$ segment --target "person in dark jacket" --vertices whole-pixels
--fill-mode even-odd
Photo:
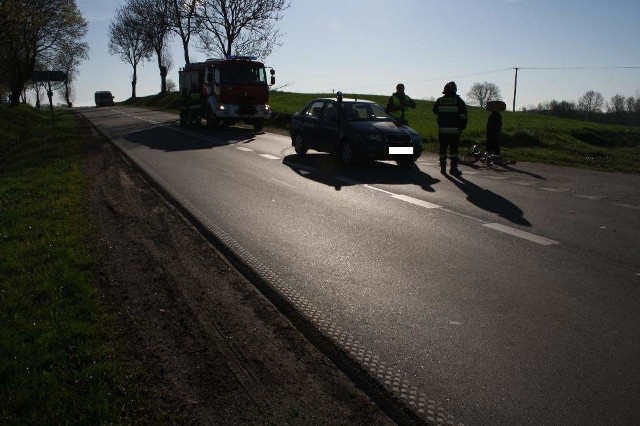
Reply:
[[[455,82],[451,81],[445,85],[443,92],[443,96],[437,99],[433,107],[433,111],[437,116],[437,120],[439,131],[439,139],[440,145],[439,149],[440,169],[442,174],[446,174],[446,169],[447,149],[449,149],[449,156],[451,161],[450,174],[456,176],[462,175],[462,172],[458,169],[459,153],[459,145],[461,133],[466,127],[468,122],[467,109],[465,102],[457,95],[457,87]]]
[[[486,132],[487,146],[487,151],[491,154],[498,157],[500,156],[500,138],[502,126],[502,117],[499,111],[492,111],[489,116],[487,122]]]
[[[388,100],[386,107],[386,112],[391,114],[395,112],[400,112],[400,116],[399,120],[402,125],[409,125],[405,117],[405,112],[406,108],[416,109],[416,104],[410,97],[405,94],[405,86],[400,82],[396,87],[396,92],[391,95]]]

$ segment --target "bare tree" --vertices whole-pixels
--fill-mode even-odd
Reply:
[[[578,103],[578,110],[580,111],[587,117],[594,114],[594,113],[601,112],[604,105],[604,98],[602,94],[592,90],[588,90],[583,96],[579,98]]]
[[[8,82],[11,92],[10,99],[11,105],[17,105],[28,81],[31,77],[35,68],[37,61],[45,57],[52,57],[66,46],[78,43],[83,39],[87,31],[87,23],[78,9],[75,0],[2,0],[0,4],[0,22],[1,32],[0,41],[0,72],[4,80]]]
[[[199,33],[201,43],[204,50],[226,56],[233,54],[244,55],[254,55],[260,58],[265,58],[270,54],[274,45],[278,45],[280,34],[274,23],[282,18],[281,13],[290,6],[289,0],[202,0],[198,9],[202,27],[205,31]]]
[[[136,19],[136,15],[133,10],[129,2],[117,9],[116,14],[109,27],[109,41],[108,46],[110,55],[118,55],[122,61],[130,64],[133,69],[132,82],[132,98],[136,98],[137,68],[140,62],[151,58],[153,51],[146,38],[140,22]]]
[[[68,77],[60,86],[58,91],[70,108],[72,106],[73,92],[73,82],[77,76],[78,72],[78,68],[81,62],[89,58],[88,52],[90,48],[86,42],[73,41],[75,42],[63,46],[56,54],[52,62],[58,70],[64,71]]]
[[[166,46],[171,25],[171,4],[170,0],[130,0],[130,4],[138,22],[141,26],[148,45],[152,48],[156,55],[161,82],[160,94],[166,92],[166,84],[167,68],[165,61],[167,54]]]
[[[476,105],[482,108],[485,108],[489,100],[501,100],[500,90],[496,84],[484,81],[486,82],[480,83],[474,83],[473,85],[467,94],[467,96],[470,100],[470,105]]]
[[[607,112],[615,114],[623,114],[625,111],[626,98],[623,95],[617,94],[612,97],[610,101],[607,105]]]
[[[626,110],[628,113],[635,114],[640,114],[640,90],[637,90],[635,96],[631,96],[626,99]]]
[[[199,24],[197,13],[197,7],[201,0],[171,0],[171,29],[180,37],[183,47],[184,57],[186,65],[190,63],[189,50],[189,45],[192,34],[198,30]]]

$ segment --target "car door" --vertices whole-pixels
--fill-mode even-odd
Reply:
[[[310,103],[308,107],[304,111],[302,121],[302,134],[305,145],[309,148],[321,150],[318,143],[318,136],[320,123],[320,119],[325,102],[324,100],[318,100]]]
[[[322,151],[331,152],[336,152],[339,148],[340,118],[337,102],[331,100],[326,103],[325,108],[321,117],[319,120],[318,133],[317,135],[318,139],[317,143],[321,148]]]

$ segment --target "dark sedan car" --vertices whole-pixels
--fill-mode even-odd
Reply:
[[[357,159],[394,160],[401,166],[411,166],[422,153],[422,138],[417,132],[407,126],[399,124],[396,118],[390,115],[379,105],[371,101],[342,98],[321,98],[312,100],[300,112],[293,114],[291,122],[291,133],[292,143],[298,155],[305,155],[310,148],[321,152],[338,153],[342,162],[346,165],[350,165]]]

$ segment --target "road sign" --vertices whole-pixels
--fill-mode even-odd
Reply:
[[[66,81],[67,77],[66,73],[62,71],[34,71],[32,74],[31,80],[35,82],[45,82]]]

